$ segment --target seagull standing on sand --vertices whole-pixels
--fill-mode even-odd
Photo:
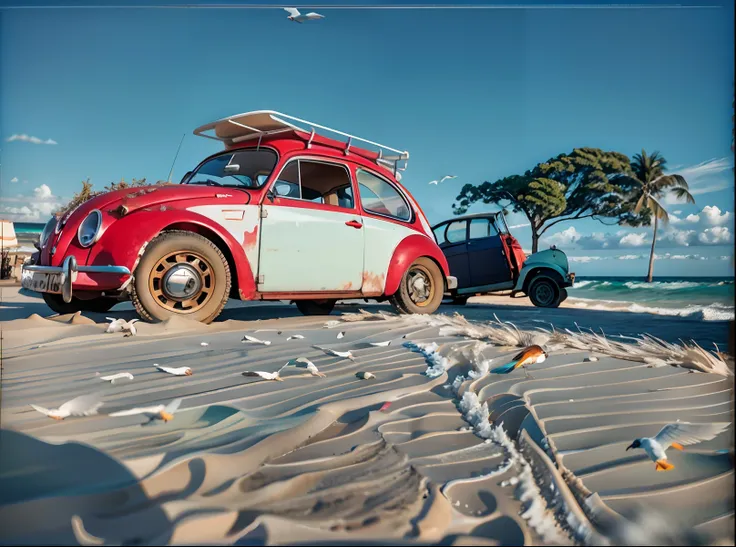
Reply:
[[[526,367],[530,365],[542,363],[549,356],[540,345],[533,345],[523,349],[520,353],[513,357],[511,361],[501,366],[490,370],[491,373],[498,374],[507,374],[520,367],[523,367],[527,378],[532,376],[528,372]]]
[[[654,461],[656,471],[668,471],[676,467],[667,461],[666,450],[671,447],[681,451],[684,450],[684,445],[691,445],[710,440],[714,438],[728,427],[730,423],[695,424],[684,422],[666,424],[654,437],[637,438],[625,450],[640,448],[644,450],[649,458]]]
[[[442,179],[430,181],[428,184],[431,185],[437,185],[445,180],[457,178],[457,176],[455,175],[447,175],[440,178]]]
[[[301,24],[305,21],[310,20],[315,20],[320,19],[325,17],[320,14],[314,12],[310,12],[304,15],[301,14],[297,8],[292,7],[290,8],[282,8],[290,14],[287,18],[290,20]]]
[[[171,421],[175,412],[179,407],[183,399],[177,398],[166,405],[160,404],[155,406],[136,408],[112,413],[108,416],[115,417],[128,416],[132,415],[143,414],[147,416],[151,420],[160,419],[166,422]]]
[[[92,394],[88,395],[83,395],[66,402],[56,409],[48,409],[32,404],[30,406],[37,411],[49,417],[59,421],[71,416],[88,416],[95,415],[103,403],[99,399],[98,394]]]
[[[159,370],[166,373],[178,376],[189,376],[193,375],[191,368],[187,366],[177,367],[171,367],[161,366],[157,364],[152,365]]]

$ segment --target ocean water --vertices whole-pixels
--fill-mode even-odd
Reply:
[[[576,307],[590,309],[614,310],[693,318],[709,321],[734,320],[734,278],[696,277],[656,277],[652,283],[646,283],[645,278],[617,277],[581,277],[576,279],[574,287],[568,289],[568,303]]]
[[[22,234],[40,235],[45,225],[44,223],[15,222],[13,224],[15,231],[17,235]]]

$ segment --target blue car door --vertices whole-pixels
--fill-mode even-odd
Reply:
[[[446,257],[451,275],[457,277],[459,289],[471,286],[471,276],[469,268],[467,241],[467,220],[456,220],[439,226],[434,230],[437,241],[440,248]]]
[[[490,218],[475,218],[470,221],[467,245],[467,255],[470,266],[470,282],[472,287],[477,287],[510,281],[512,277],[507,258],[504,253],[503,245],[499,234],[494,224]]]

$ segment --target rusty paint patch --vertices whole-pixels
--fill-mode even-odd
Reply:
[[[258,239],[258,225],[255,225],[252,231],[244,231],[244,237],[242,247],[243,245],[244,250],[252,249],[256,247]]]
[[[362,274],[362,291],[366,293],[375,293],[382,292],[385,284],[385,274],[376,275],[375,273],[363,271]]]

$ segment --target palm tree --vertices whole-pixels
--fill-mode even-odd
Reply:
[[[666,166],[666,160],[658,151],[648,155],[643,148],[641,154],[634,155],[631,165],[631,172],[625,176],[633,190],[627,198],[633,203],[636,199],[636,203],[633,213],[638,216],[645,208],[653,215],[653,237],[651,247],[647,280],[651,283],[653,274],[654,254],[659,221],[667,225],[670,219],[665,208],[659,200],[670,190],[679,199],[685,199],[687,203],[695,204],[695,200],[689,190],[688,183],[681,175],[664,173]]]

